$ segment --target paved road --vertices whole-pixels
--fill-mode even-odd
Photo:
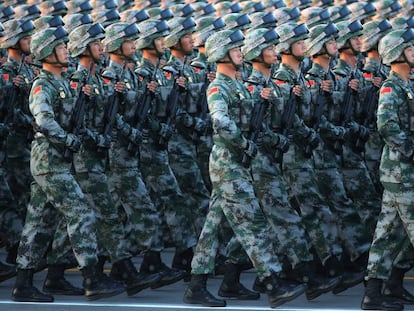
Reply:
[[[110,298],[92,302],[88,302],[82,297],[55,296],[55,302],[51,304],[19,303],[14,302],[10,299],[11,289],[14,283],[14,279],[0,283],[0,310],[3,311],[53,311],[82,311],[86,310],[97,311],[127,311],[132,310],[149,311],[210,310],[213,308],[207,308],[195,305],[189,305],[182,303],[182,298],[186,283],[181,282],[156,290],[145,290],[130,298],[125,294]],[[360,310],[360,303],[364,286],[360,285],[338,295],[334,295],[330,293],[319,297],[313,301],[307,301],[305,295],[303,295],[295,300],[276,309],[278,310],[293,310],[297,311],[318,310],[330,310],[334,311],[351,310]],[[252,310],[272,310],[268,307],[267,296],[263,295],[258,301],[247,301],[227,300],[227,308],[218,308],[214,310],[222,309],[239,311]],[[80,286],[82,280],[80,272],[76,270],[71,270],[66,272],[67,278],[75,284]],[[253,271],[249,271],[242,274],[242,282],[250,289],[254,281],[255,275]],[[216,277],[208,280],[208,287],[212,293],[216,294],[221,282],[221,277]],[[45,271],[35,274],[34,284],[40,289],[46,273]],[[410,275],[405,281],[406,287],[412,292],[414,292],[414,278]],[[414,305],[412,306],[406,306],[404,310],[414,310]],[[168,264],[171,255],[167,253],[165,259]],[[139,268],[140,258],[133,260]]]

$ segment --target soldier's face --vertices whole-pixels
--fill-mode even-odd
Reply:
[[[335,39],[332,39],[325,43],[325,47],[328,54],[331,55],[335,55],[338,51],[338,47],[337,43]]]
[[[61,43],[55,47],[55,52],[57,59],[58,62],[62,64],[67,64],[69,60],[69,55],[66,43]]]
[[[133,40],[127,40],[122,43],[122,48],[123,54],[127,57],[128,57],[132,56],[135,52],[135,45]]]
[[[349,41],[351,45],[354,50],[359,52],[361,48],[361,42],[360,37],[354,37],[350,39],[349,40]]]
[[[291,44],[292,54],[299,57],[304,56],[305,56],[306,52],[306,48],[304,40],[300,40],[295,42]]]
[[[262,50],[262,55],[264,63],[269,64],[276,64],[278,61],[277,52],[276,54],[275,46],[272,45]]]
[[[92,57],[96,59],[100,59],[103,55],[103,46],[101,42],[101,40],[95,40],[89,44],[90,51],[92,55]]]
[[[23,53],[28,54],[30,54],[30,48],[31,40],[31,36],[26,36],[28,37],[24,37],[19,40],[19,44],[21,49]]]
[[[242,52],[241,54],[241,49],[240,47],[236,47],[229,50],[229,56],[235,65],[241,65],[243,61]]]
[[[166,48],[165,43],[165,37],[159,37],[154,40],[154,44],[155,48],[158,52],[162,54],[165,53]]]
[[[180,39],[181,47],[183,52],[186,53],[186,52],[189,53],[193,51],[193,40],[191,32],[190,34],[183,35]]]
[[[410,64],[414,64],[414,46],[410,46],[405,49],[404,50],[405,57],[408,63]]]

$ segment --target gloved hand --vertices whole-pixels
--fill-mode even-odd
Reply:
[[[162,140],[168,141],[171,137],[173,133],[173,129],[171,127],[164,123],[162,123],[160,124],[159,135],[164,139]]]
[[[358,134],[359,130],[359,124],[354,121],[352,121],[347,124],[348,131],[349,129],[349,134],[351,138],[356,136]]]
[[[189,128],[193,126],[194,124],[194,118],[190,115],[187,114],[182,117],[182,123],[185,127]]]
[[[362,125],[360,125],[359,128],[359,138],[364,142],[366,142],[369,138],[370,134],[369,129]]]
[[[312,129],[307,139],[308,140],[308,144],[314,149],[319,145],[320,141],[319,135]]]
[[[96,146],[100,148],[109,149],[111,144],[111,137],[108,135],[106,135],[100,134],[96,136]]]
[[[131,131],[129,135],[128,134],[128,138],[133,144],[138,145],[142,142],[143,138],[142,132],[137,129],[133,128],[131,128]]]
[[[257,148],[256,144],[252,141],[251,140],[247,140],[247,144],[244,149],[244,153],[249,157],[253,159],[257,154]]]
[[[203,120],[199,118],[196,118],[195,121],[194,130],[198,133],[202,134],[205,133],[207,127],[207,123]]]
[[[265,133],[261,132],[259,132],[254,142],[255,142],[256,145],[259,149],[263,147],[265,143]]]
[[[78,152],[80,150],[81,144],[81,140],[78,136],[71,133],[68,133],[66,137],[65,146],[74,152]]]
[[[285,136],[283,135],[279,135],[279,141],[277,145],[278,148],[284,153],[286,153],[289,149],[290,143],[289,139]]]

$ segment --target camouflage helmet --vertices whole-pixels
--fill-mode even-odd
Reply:
[[[194,46],[203,46],[208,37],[214,33],[225,28],[226,24],[222,18],[217,18],[210,16],[206,16],[197,20],[197,25],[195,29],[195,31],[193,35]]]
[[[103,10],[112,10],[117,9],[118,5],[116,0],[91,0],[91,4],[94,10],[98,11]]]
[[[194,10],[193,6],[190,4],[177,4],[170,6],[170,8],[173,13],[174,17],[186,17],[193,16]]]
[[[166,38],[165,43],[167,47],[171,47],[179,43],[180,38],[187,34],[192,33],[194,32],[196,24],[193,18],[191,17],[186,18],[182,17],[177,17],[179,18],[174,18],[168,21],[168,24],[170,29],[170,33]]]
[[[33,20],[39,17],[41,13],[41,12],[38,5],[34,4],[35,5],[19,5],[14,8],[14,12],[16,20],[17,19],[28,19]]]
[[[335,5],[344,6],[346,5],[347,6],[352,3],[357,2],[357,0],[334,0],[334,3]]]
[[[414,29],[411,28],[407,29],[402,29],[394,30],[385,35],[380,41],[378,47],[378,51],[383,63],[386,65],[390,65],[398,59],[402,54],[405,49],[410,46],[414,45]]]
[[[35,20],[34,23],[34,24],[36,31],[40,31],[40,30],[45,28],[52,27],[64,26],[64,22],[61,16],[60,15],[54,16],[53,16],[49,15],[51,16],[42,16]]]
[[[272,28],[276,27],[277,22],[276,18],[272,12],[258,12],[250,14],[251,21],[250,25],[251,29],[256,28]]]
[[[353,21],[357,20],[362,21],[367,18],[370,17],[374,16],[376,13],[376,8],[374,4],[370,2],[369,2],[359,1],[361,2],[356,2],[349,4],[349,7],[352,13],[351,14],[351,21]]]
[[[68,10],[67,14],[72,14],[79,13],[86,14],[90,14],[92,10],[93,9],[89,0],[71,0],[66,3],[67,5]]]
[[[205,45],[207,57],[207,62],[216,62],[222,59],[227,55],[230,50],[234,48],[243,46],[244,42],[244,37],[243,33],[239,30],[233,31],[235,30],[231,30],[225,29],[227,30],[222,30],[211,35],[207,40]]]
[[[10,48],[17,44],[18,44],[19,40],[25,37],[30,36],[34,33],[34,23],[30,20],[23,20],[13,19],[3,23],[4,31],[5,35],[1,38],[0,45],[1,48]]]
[[[381,0],[376,2],[375,1],[375,5],[377,10],[376,18],[379,19],[388,19],[392,17],[397,15],[401,10],[402,6],[400,2],[396,0]]]
[[[392,30],[392,27],[388,20],[376,20],[365,23],[363,26],[363,34],[361,38],[361,52],[367,52],[376,47],[380,39],[385,35]]]
[[[209,16],[214,16],[216,11],[214,6],[212,3],[198,2],[193,2],[192,5],[195,11],[194,14],[197,19],[202,17]]]
[[[305,40],[309,38],[309,31],[306,25],[302,23],[301,24],[293,23],[286,23],[276,27],[276,30],[279,35],[279,43],[276,48],[277,53],[281,53],[284,51],[289,50],[290,46],[294,43],[298,41]]]
[[[40,8],[41,14],[42,16],[49,15],[55,16],[59,15],[62,16],[66,15],[66,14],[68,10],[66,4],[64,0],[60,1],[50,0],[49,1],[45,1],[41,2],[39,6]]]
[[[255,2],[249,0],[240,2],[242,9],[242,13],[250,14],[256,12],[261,12],[265,10],[265,7],[262,2]]]
[[[315,7],[328,8],[333,5],[334,1],[332,0],[312,0],[312,6]]]
[[[85,14],[78,13],[74,14],[66,15],[63,19],[63,20],[65,27],[69,33],[75,28],[81,25],[88,24],[92,24],[93,22],[92,18],[89,14]]]
[[[223,19],[226,24],[226,29],[237,30],[244,30],[249,28],[251,21],[248,15],[243,13],[231,13],[223,17]]]
[[[124,22],[135,23],[139,24],[140,23],[150,18],[148,12],[144,9],[140,10],[130,9],[120,13],[120,20]]]
[[[166,21],[153,19],[149,19],[138,24],[138,28],[141,35],[139,39],[136,40],[136,49],[143,49],[148,47],[152,45],[155,39],[161,37],[166,37],[169,33],[169,27]]]
[[[310,7],[312,4],[311,0],[286,0],[286,5],[291,8],[297,8],[300,10],[304,9],[305,8]]]
[[[313,56],[319,53],[325,45],[325,43],[333,39],[338,39],[338,29],[334,23],[330,22],[329,24],[320,24],[310,28],[310,35],[309,39],[307,39],[306,43],[307,53],[309,56]]]
[[[317,25],[317,24],[321,24],[326,23],[330,21],[330,17],[331,15],[328,9],[326,9],[319,7],[308,7],[310,8],[303,9],[301,12],[301,21],[307,25],[310,28]]]
[[[70,52],[72,57],[77,57],[83,53],[87,49],[89,44],[94,41],[99,39],[103,39],[105,36],[105,31],[102,25],[98,23],[94,24],[88,24],[79,26],[74,29],[69,35],[69,41],[68,48]]]
[[[404,16],[408,17],[412,16],[412,14],[414,10],[414,0],[401,0],[402,10],[402,14],[404,14]]]
[[[294,22],[294,23],[299,21],[301,14],[300,10],[296,7],[283,7],[278,9],[274,10],[273,15],[274,13],[278,25],[281,25],[288,22]]]
[[[274,10],[272,9],[277,9],[282,7],[286,7],[287,6],[285,0],[263,0],[262,2],[265,7],[265,10],[271,12]]]
[[[396,17],[391,20],[391,23],[393,30],[409,28],[414,28],[414,17]]]
[[[164,20],[169,20],[173,18],[174,16],[172,11],[168,8],[164,9],[158,8],[148,8],[147,10],[146,8],[148,15],[149,13],[150,18]]]
[[[111,53],[121,48],[122,43],[127,40],[136,40],[139,36],[139,31],[137,25],[134,23],[131,24],[123,22],[117,22],[110,25],[106,28],[106,34],[105,39],[102,40],[104,47],[105,52]]]
[[[335,6],[332,6],[328,8],[331,14],[331,21],[335,23],[342,21],[344,21],[350,18],[352,12],[351,11],[347,5],[339,5]]]
[[[32,38],[31,45],[31,51],[34,56],[36,60],[40,61],[50,55],[54,52],[55,47],[63,43],[67,43],[69,39],[68,34],[66,30],[62,25],[58,27],[45,29],[35,33]]]
[[[215,4],[216,15],[219,16],[225,16],[226,14],[235,13],[240,13],[242,10],[242,8],[238,2],[233,3],[229,1],[223,1]]]
[[[105,10],[101,10],[97,11],[94,10],[91,15],[94,21],[94,22],[99,23],[105,28],[112,24],[120,21],[120,16],[118,10],[114,9],[109,9]]]
[[[132,0],[118,0],[118,8],[119,12],[123,12],[127,10],[132,8],[134,5],[134,1]]]
[[[338,48],[339,50],[344,47],[344,46],[349,39],[360,36],[363,34],[362,29],[363,29],[362,24],[358,21],[348,22],[350,21],[341,21],[343,22],[336,23],[336,25],[339,31],[338,36],[339,34],[338,40],[337,38]]]
[[[14,8],[13,10],[12,6],[5,6],[1,5],[0,8],[0,22],[4,22],[8,20],[13,18],[14,14]]]
[[[253,60],[262,55],[262,50],[270,46],[273,46],[279,43],[279,36],[277,32],[273,29],[270,30],[265,28],[258,28],[252,30],[248,32],[245,38],[245,44],[242,48],[243,57],[247,60]]]

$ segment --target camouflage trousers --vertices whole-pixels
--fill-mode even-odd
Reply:
[[[387,279],[391,270],[393,263],[400,253],[407,246],[406,241],[410,241],[411,245],[414,245],[414,193],[413,186],[405,187],[400,184],[384,184],[384,192],[382,200],[382,205],[375,231],[373,240],[369,254],[368,267],[367,265],[368,278],[377,278],[385,280]]]
[[[278,164],[270,160],[269,157],[259,152],[252,163],[253,186],[258,199],[259,199],[262,209],[274,232],[277,240],[276,245],[278,254],[286,256],[294,268],[299,262],[312,261],[313,257],[310,252],[310,246],[307,240],[306,234],[301,218],[289,202],[287,184],[283,178]],[[319,242],[318,246],[324,246],[325,240],[318,237]],[[330,256],[329,249],[326,256]]]
[[[199,234],[203,226],[208,209],[210,194],[205,185],[201,171],[197,161],[197,155],[196,148],[193,142],[176,133],[169,143],[169,154],[171,167],[176,177],[181,190],[185,194],[185,198],[187,201],[186,205],[192,207],[193,220],[198,234]]]
[[[364,159],[372,181],[378,194],[380,194],[380,198],[382,196],[383,188],[380,179],[379,169],[382,153],[384,143],[382,139],[377,131],[372,131],[371,129],[369,139],[365,145],[365,155]]]
[[[155,145],[148,143],[141,146],[140,158],[141,168],[149,194],[153,202],[157,209],[162,225],[163,230],[159,230],[159,233],[165,233],[163,237],[158,237],[159,243],[166,238],[171,237],[170,243],[176,247],[178,252],[195,246],[197,242],[197,236],[194,224],[192,221],[192,212],[191,207],[186,205],[187,203],[179,186],[176,178],[169,164],[169,156],[167,150],[159,150]]]
[[[33,176],[38,186],[31,188],[38,192],[32,194],[36,199],[35,204],[29,204],[18,253],[17,261],[19,268],[26,269],[36,268],[37,264],[44,255],[51,242],[50,237],[53,235],[57,225],[56,219],[57,215],[65,219],[65,226],[75,255],[79,265],[81,268],[97,264],[97,243],[95,230],[96,222],[96,217],[94,211],[88,207],[86,199],[74,176],[67,172]]]
[[[158,232],[160,224],[159,216],[155,207],[149,196],[146,186],[143,181],[141,173],[137,168],[126,168],[124,169],[112,168],[109,174],[109,185],[111,194],[116,206],[117,206],[124,226],[125,238],[127,244],[127,248],[130,253],[134,255],[147,251],[151,249],[156,250],[160,249],[153,249],[154,239],[158,236]]]
[[[210,136],[202,136],[196,146],[197,157],[197,161],[198,165],[200,168],[204,183],[209,192],[211,192],[211,188],[212,188],[211,182],[209,174],[209,156],[211,151],[212,145],[212,137]]]
[[[131,254],[128,252],[123,225],[120,220],[118,211],[116,208],[109,190],[107,175],[101,172],[90,172],[88,173],[77,173],[76,177],[88,201],[90,207],[95,211],[96,217],[98,247],[107,251],[112,263],[118,262],[123,259],[130,258]]]

